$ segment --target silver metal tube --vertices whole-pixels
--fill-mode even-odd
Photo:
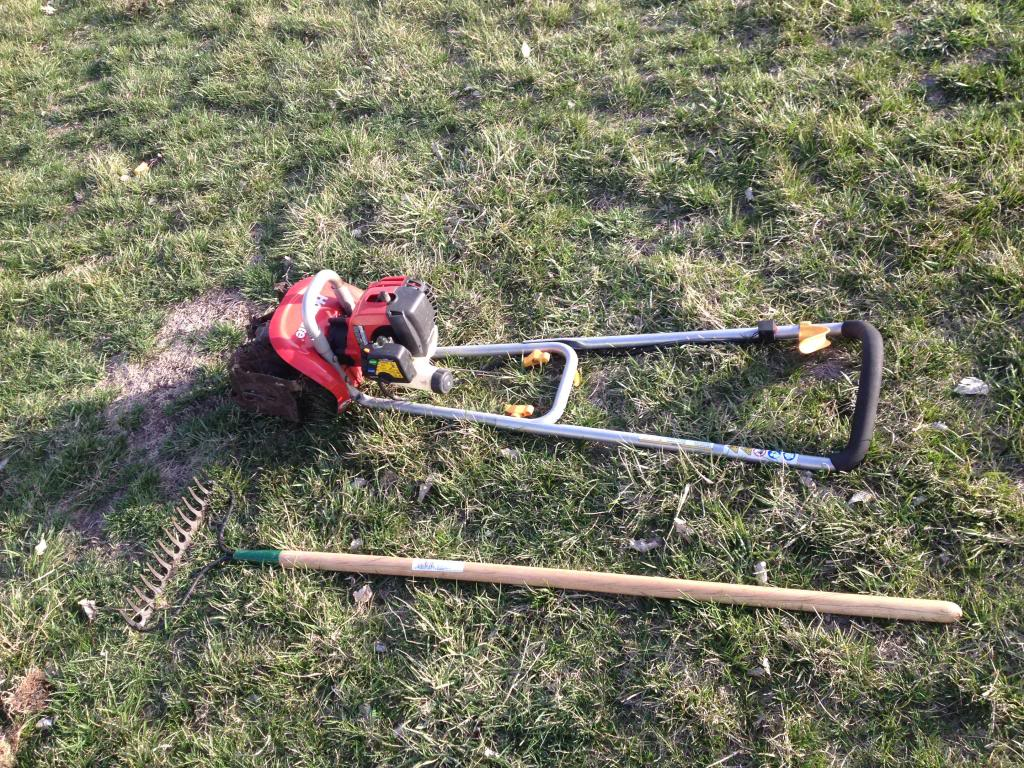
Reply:
[[[796,468],[828,472],[835,468],[827,457],[803,455],[787,451],[759,449],[672,437],[547,422],[537,419],[523,419],[485,412],[377,398],[362,394],[358,401],[361,405],[380,410],[391,410],[423,416],[473,422],[536,435],[591,441],[605,444],[630,446],[672,452],[696,453],[743,460],[748,462],[778,464]]]
[[[538,424],[554,424],[563,414],[572,390],[578,363],[577,353],[568,345],[558,342],[542,342],[459,346],[438,348],[433,355],[434,360],[446,357],[488,357],[502,355],[517,355],[539,350],[562,356],[564,360],[563,370],[550,409],[540,417],[525,419],[462,409],[406,403],[419,408],[433,408],[435,413],[421,412],[422,415],[478,421],[485,421],[473,416],[484,416],[507,420],[505,428],[516,429],[527,423]],[[359,403],[364,404],[374,399],[362,394]],[[383,400],[387,403],[395,401]]]
[[[754,341],[758,338],[758,330],[755,326],[746,328],[656,333],[613,336],[569,337],[535,340],[526,343],[531,344],[549,343],[556,341],[565,343],[580,351],[593,351],[610,349],[641,348],[655,346],[725,343],[738,343]],[[775,333],[775,339],[785,340],[798,338],[800,326],[796,324],[777,326]],[[829,335],[841,335],[842,323],[823,323],[829,330]]]
[[[695,453],[742,460],[747,462],[776,464],[815,471],[830,471],[835,468],[828,457],[798,454],[794,452],[754,448],[681,438],[556,423],[564,412],[572,387],[577,365],[577,354],[569,344],[578,343],[584,351],[675,344],[724,343],[756,339],[757,328],[714,331],[644,334],[631,336],[587,337],[558,340],[541,340],[509,344],[468,345],[437,348],[433,359],[448,357],[474,357],[521,354],[539,350],[561,355],[566,361],[551,409],[541,417],[526,419],[479,411],[372,397],[360,392],[356,398],[361,405],[378,410],[389,410],[429,417],[473,422],[524,433],[675,452]],[[790,325],[777,328],[776,338],[798,338],[799,325]],[[829,323],[830,333],[841,333],[841,323]]]

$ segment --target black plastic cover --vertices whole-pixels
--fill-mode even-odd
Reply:
[[[388,306],[386,311],[395,341],[407,348],[412,355],[418,357],[427,355],[430,338],[435,326],[435,309],[425,288],[417,285],[406,285],[396,289],[394,299]]]

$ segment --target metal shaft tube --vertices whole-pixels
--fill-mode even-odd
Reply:
[[[360,405],[379,410],[392,410],[416,415],[486,424],[495,427],[531,434],[674,452],[698,453],[758,463],[776,464],[817,471],[831,471],[835,467],[827,457],[664,436],[557,423],[567,405],[577,366],[577,356],[572,345],[579,342],[586,351],[637,346],[659,346],[676,344],[727,343],[756,337],[757,328],[720,331],[667,333],[625,337],[595,337],[559,340],[543,340],[510,344],[471,345],[437,348],[435,359],[447,357],[482,357],[522,354],[538,349],[561,355],[566,362],[551,408],[541,417],[526,419],[473,410],[377,398],[360,392],[356,399]],[[800,326],[784,326],[778,330],[795,339]]]
[[[613,336],[575,337],[544,339],[527,342],[529,344],[540,344],[558,342],[566,344],[578,351],[593,351],[623,349],[638,349],[663,346],[753,342],[759,339],[758,327],[745,328],[655,333]],[[800,325],[793,324],[776,327],[774,335],[775,340],[797,339],[799,335]],[[829,335],[841,335],[842,323],[825,323],[821,326],[829,328]]]

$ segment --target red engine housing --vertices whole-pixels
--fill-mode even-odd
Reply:
[[[345,380],[334,367],[317,352],[302,319],[302,303],[305,291],[314,277],[310,276],[299,281],[290,288],[271,319],[269,326],[270,341],[277,354],[289,365],[327,389],[337,398],[340,410],[350,399]],[[358,387],[363,384],[363,371],[358,362],[361,358],[361,348],[356,335],[356,327],[361,328],[367,340],[372,341],[380,329],[390,327],[386,313],[388,304],[384,294],[393,295],[393,291],[407,282],[406,276],[392,276],[376,281],[365,290],[349,285],[355,304],[354,312],[348,319],[345,353],[355,364],[342,364],[351,385]],[[327,334],[331,319],[345,316],[332,287],[328,284],[323,288],[315,320],[321,332]]]

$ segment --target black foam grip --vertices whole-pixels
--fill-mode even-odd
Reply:
[[[869,448],[874,429],[881,384],[883,364],[883,340],[876,328],[867,322],[856,320],[843,322],[842,335],[847,338],[858,339],[862,345],[861,367],[854,413],[852,419],[850,440],[845,448],[829,457],[835,468],[840,471],[852,470],[862,462]]]

